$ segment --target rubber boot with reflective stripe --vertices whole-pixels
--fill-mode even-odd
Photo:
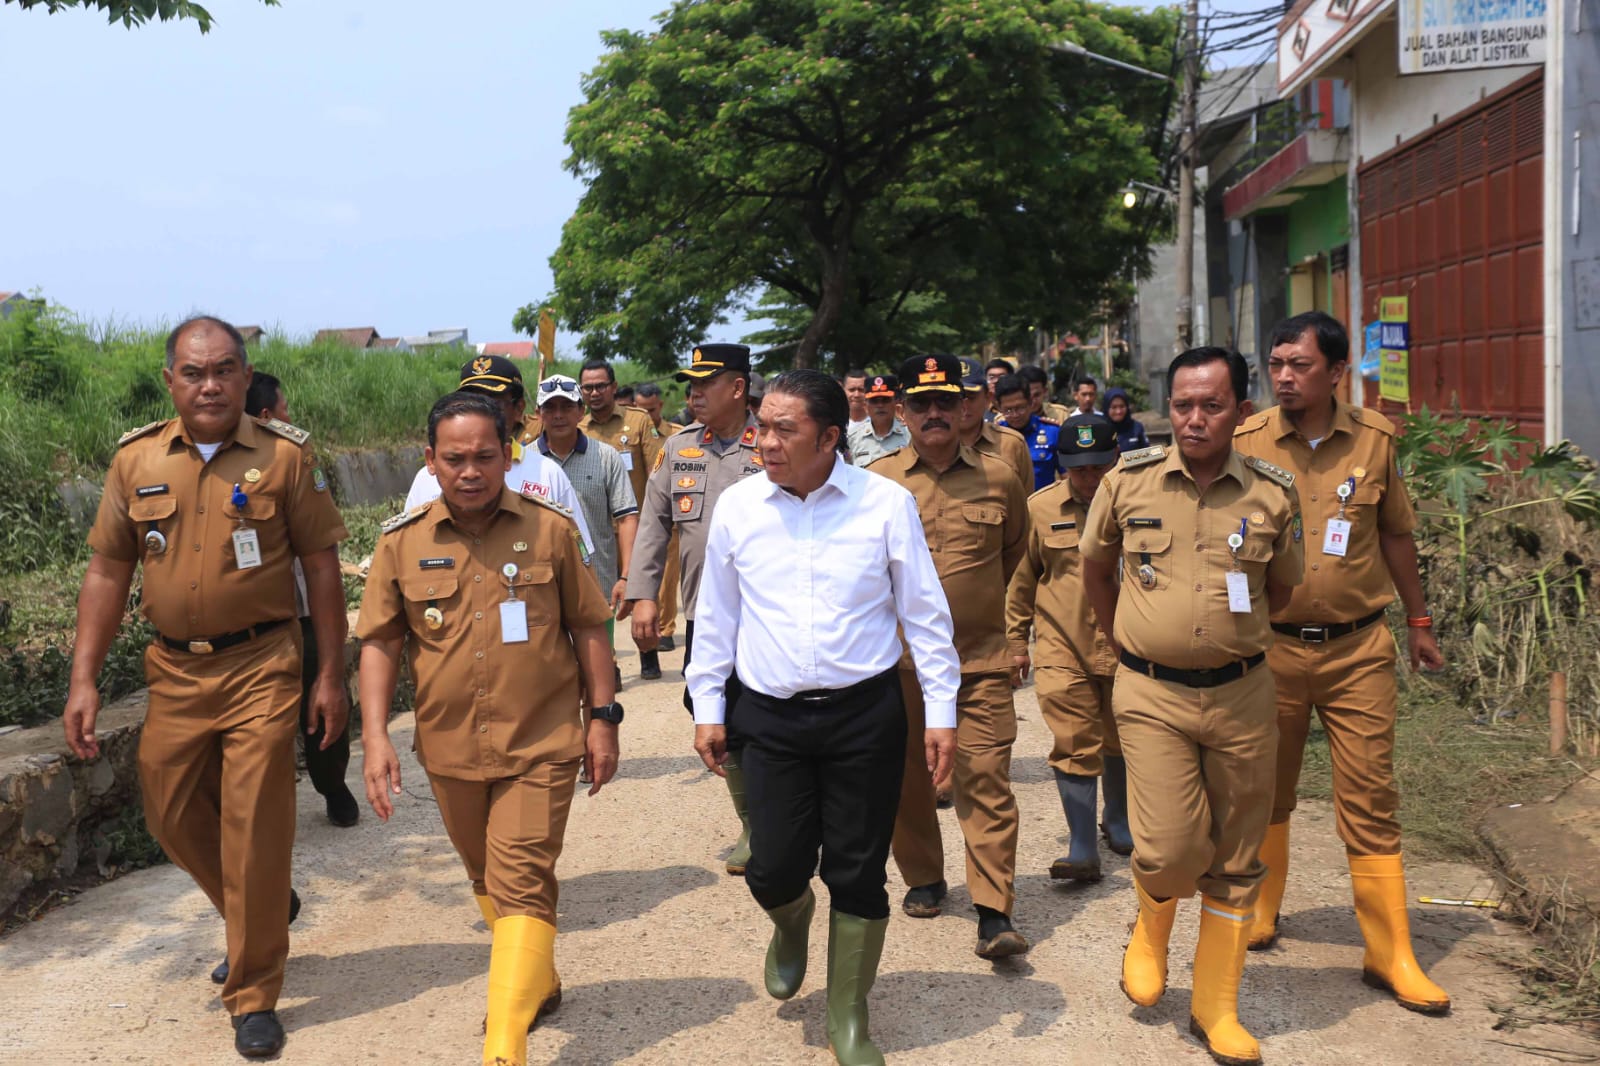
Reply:
[[[1137,1005],[1149,1007],[1157,1003],[1165,992],[1168,969],[1168,947],[1178,902],[1175,898],[1157,902],[1134,880],[1139,910],[1134,930],[1123,960],[1121,987],[1127,997]]]
[[[1190,1016],[1190,1032],[1204,1042],[1213,1059],[1225,1066],[1253,1066],[1261,1061],[1259,1043],[1241,1025],[1237,1016],[1239,986],[1250,934],[1252,913],[1249,909],[1234,907],[1203,895],[1199,935],[1194,962],[1193,989]]]
[[[1400,1004],[1410,1010],[1430,1014],[1443,1014],[1450,1010],[1451,1002],[1447,993],[1427,977],[1415,958],[1410,936],[1402,858],[1401,854],[1348,857],[1357,917],[1366,945],[1363,967],[1363,979],[1365,983],[1391,992]]]
[[[1278,939],[1278,922],[1285,890],[1289,857],[1289,825],[1288,820],[1268,826],[1260,851],[1260,859],[1266,868],[1256,905],[1248,948],[1253,951],[1269,949]]]

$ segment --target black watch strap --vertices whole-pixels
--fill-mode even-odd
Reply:
[[[624,717],[624,709],[620,703],[615,701],[608,704],[592,707],[590,711],[591,718],[613,724],[620,724]]]

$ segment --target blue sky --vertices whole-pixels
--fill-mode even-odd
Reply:
[[[33,289],[89,318],[155,326],[198,310],[303,335],[321,327],[376,326],[386,337],[466,325],[474,341],[517,340],[509,324],[514,310],[549,291],[548,260],[581,189],[562,168],[566,112],[581,99],[580,79],[600,55],[603,28],[647,29],[669,0],[587,0],[577,3],[524,0],[285,0],[277,9],[244,0],[212,0],[213,32],[202,36],[193,23],[153,24],[130,32],[91,12],[43,13],[0,4],[0,82],[7,100],[6,162],[0,177],[0,290]],[[738,339],[735,324],[715,339]]]

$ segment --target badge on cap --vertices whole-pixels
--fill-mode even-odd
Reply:
[[[158,530],[151,530],[145,535],[144,542],[148,554],[157,555],[163,554],[167,547],[167,541],[164,535]]]
[[[443,621],[443,615],[441,610],[436,607],[429,607],[425,609],[423,616],[425,623],[430,630],[436,630],[442,627]]]
[[[473,373],[481,375],[486,374],[492,369],[493,364],[490,358],[486,357],[481,357],[472,361],[471,366]]]
[[[245,482],[253,484],[257,483],[261,480],[262,474],[260,470],[255,468],[251,468],[245,472],[243,476]]]
[[[1093,426],[1089,425],[1079,425],[1076,430],[1076,435],[1077,443],[1080,448],[1088,448],[1093,446],[1094,442],[1094,437]]]

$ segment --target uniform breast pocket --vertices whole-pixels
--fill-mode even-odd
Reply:
[[[698,520],[702,515],[704,504],[704,491],[698,488],[693,491],[677,491],[673,497],[673,521],[678,522],[688,522]]]
[[[1052,573],[1060,575],[1072,575],[1078,570],[1080,533],[1077,529],[1058,531],[1049,531],[1042,536],[1042,542],[1047,554],[1047,561]]]
[[[1273,555],[1273,541],[1267,533],[1253,531],[1246,539],[1236,555],[1241,568],[1254,576],[1263,574]]]
[[[464,609],[458,591],[458,577],[453,574],[425,574],[402,578],[400,584],[409,626],[412,632],[425,640],[437,640],[451,637],[466,627],[467,621],[462,617]]]
[[[983,556],[1000,551],[1004,513],[1003,509],[992,505],[976,504],[966,504],[961,506],[959,519],[951,524],[950,538],[951,548]]]
[[[554,576],[554,565],[548,562],[530,562],[522,567],[514,584],[517,598],[526,604],[527,621],[530,628],[554,625],[560,622],[560,595]]]
[[[1125,531],[1123,540],[1125,581],[1135,581],[1146,589],[1165,589],[1172,581],[1172,536],[1171,531],[1135,529]]]
[[[169,541],[175,534],[174,530],[177,500],[169,494],[150,498],[132,500],[128,506],[129,519],[134,525],[142,557],[160,556],[167,551]]]
[[[275,498],[265,495],[247,495],[247,503],[243,509],[236,507],[230,500],[224,504],[222,509],[224,516],[231,521],[266,522],[274,517],[277,510]]]
[[[1346,506],[1346,518],[1355,521],[1373,514],[1382,500],[1382,488],[1378,484],[1357,484]]]

